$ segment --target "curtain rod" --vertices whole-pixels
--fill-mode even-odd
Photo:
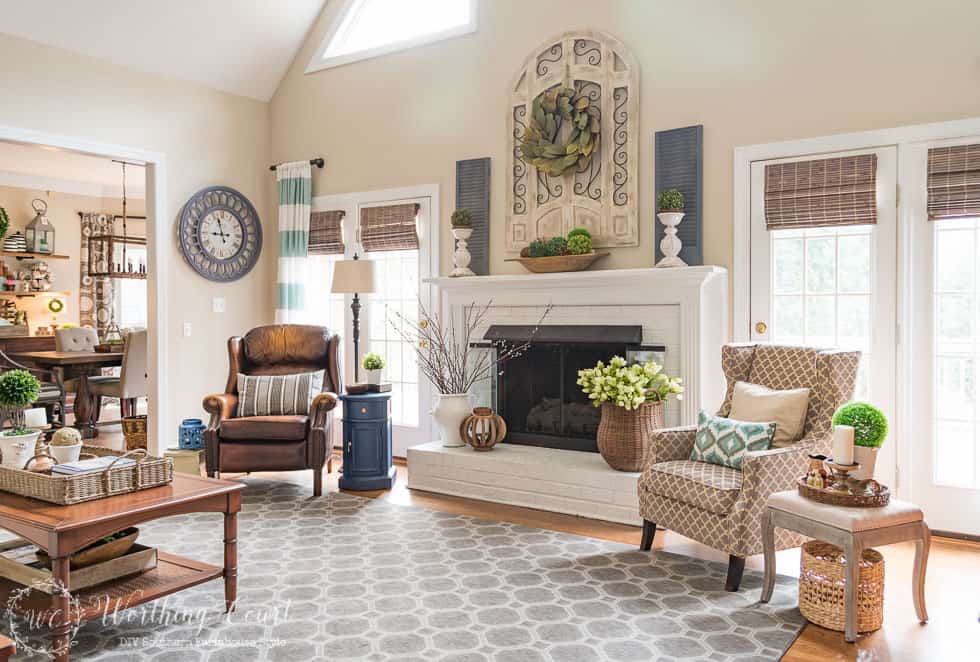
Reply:
[[[316,158],[309,160],[310,165],[315,166],[318,168],[323,168],[325,163],[324,159],[321,157]],[[269,167],[270,171],[275,171],[280,164],[274,164]]]

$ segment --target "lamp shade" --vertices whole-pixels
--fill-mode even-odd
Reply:
[[[337,261],[334,265],[331,293],[370,293],[375,292],[374,262],[370,260],[353,259]]]

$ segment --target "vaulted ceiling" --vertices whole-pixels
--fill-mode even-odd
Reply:
[[[0,0],[0,32],[5,33],[134,68],[261,100],[269,100],[327,0],[87,0],[76,2],[61,0]]]

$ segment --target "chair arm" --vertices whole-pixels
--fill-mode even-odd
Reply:
[[[797,489],[797,480],[806,473],[809,464],[808,447],[797,444],[790,447],[760,451],[750,451],[745,454],[742,465],[743,481],[743,494],[751,495],[751,498],[766,500],[772,493]]]
[[[655,463],[673,460],[688,460],[694,445],[696,430],[696,426],[682,426],[671,428],[665,428],[654,430],[651,435],[651,443],[643,464],[645,468]]]
[[[205,397],[203,401],[203,407],[211,416],[208,426],[208,430],[217,430],[222,420],[226,418],[232,418],[236,416],[238,401],[238,396],[234,394],[226,393],[220,394],[212,394]]]
[[[335,393],[329,392],[322,392],[315,396],[311,404],[310,410],[311,420],[311,427],[316,428],[323,428],[327,423],[327,416],[336,406],[338,401],[338,397]]]

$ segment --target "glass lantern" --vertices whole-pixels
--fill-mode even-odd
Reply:
[[[40,199],[34,199],[31,203],[36,215],[25,229],[25,236],[27,252],[36,253],[54,253],[55,247],[55,227],[46,216],[47,206],[46,202]]]

